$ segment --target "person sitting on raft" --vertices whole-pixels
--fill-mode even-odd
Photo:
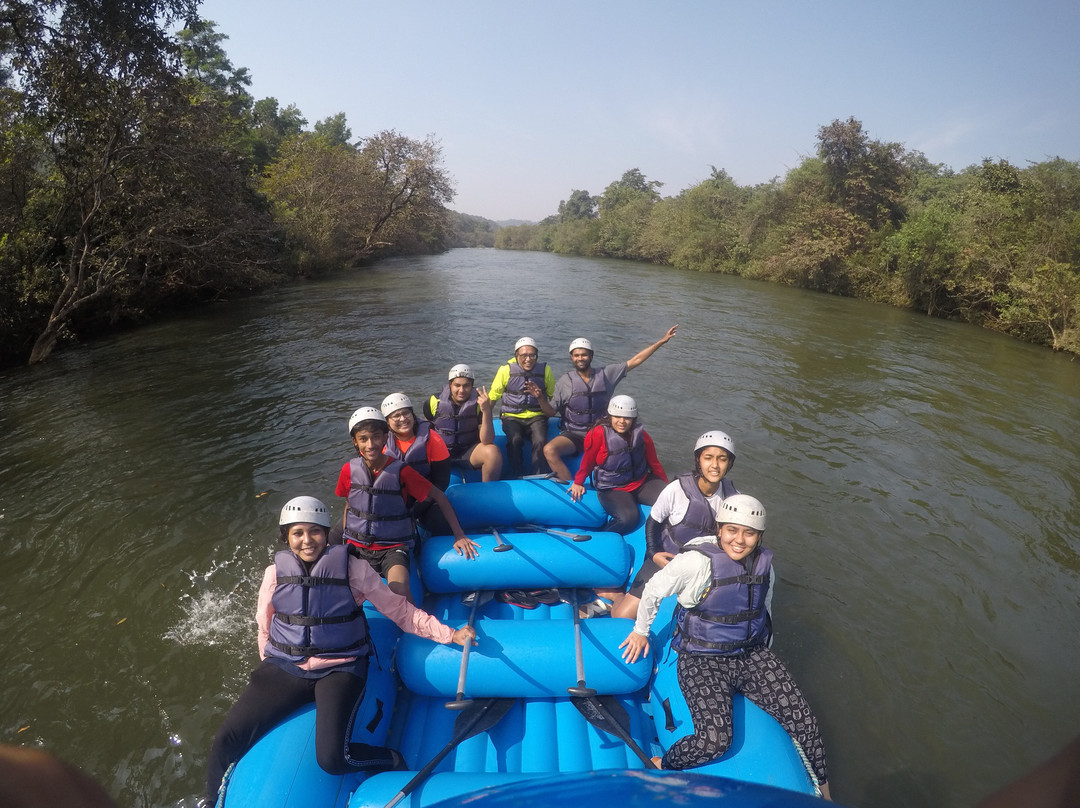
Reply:
[[[383,452],[398,459],[427,479],[442,492],[449,486],[451,466],[449,450],[443,438],[428,421],[418,421],[411,398],[402,392],[386,395],[381,404],[380,409],[388,424],[390,431]]]
[[[349,419],[349,431],[359,457],[345,463],[340,472],[335,492],[337,496],[347,498],[342,537],[350,552],[371,564],[387,582],[391,590],[411,600],[409,585],[410,553],[416,542],[416,533],[408,503],[433,501],[446,520],[455,538],[454,549],[468,558],[475,558],[479,546],[463,533],[455,512],[443,492],[416,471],[383,451],[390,431],[385,417],[374,407],[360,407]]]
[[[644,560],[626,596],[620,600],[618,611],[612,609],[612,616],[634,618],[645,584],[658,570],[666,566],[688,540],[704,535],[710,535],[716,531],[716,517],[721,501],[739,492],[726,476],[735,462],[735,446],[731,438],[724,432],[717,430],[704,433],[697,439],[694,449],[694,471],[679,476],[662,490],[653,505],[645,526],[646,548]]]
[[[617,384],[632,370],[643,363],[676,334],[678,324],[668,329],[664,337],[637,353],[627,361],[609,364],[597,369],[592,366],[594,352],[590,341],[580,337],[570,343],[569,352],[574,368],[556,380],[554,393],[550,401],[540,397],[541,410],[550,417],[561,415],[562,427],[560,434],[544,445],[544,457],[559,481],[570,481],[572,476],[562,457],[583,452],[585,435],[606,413],[608,404]]]
[[[402,461],[432,483],[439,491],[445,491],[450,484],[451,462],[448,447],[441,436],[428,421],[421,421],[417,418],[411,399],[401,392],[388,395],[382,402],[380,409],[391,429],[383,452]],[[450,527],[433,501],[413,503],[413,514],[419,523],[433,535],[447,535],[450,531]]]
[[[631,532],[639,522],[638,504],[651,505],[668,481],[651,439],[638,420],[638,408],[634,399],[626,395],[617,395],[609,401],[607,413],[586,435],[582,460],[568,493],[576,503],[585,493],[584,482],[591,475],[601,505],[610,517],[605,529],[622,534]]]
[[[424,406],[424,414],[444,440],[448,449],[451,465],[464,469],[480,469],[482,482],[499,480],[502,466],[502,454],[494,442],[493,405],[484,387],[476,388],[474,371],[466,364],[456,364],[450,369],[447,382],[439,394],[431,396]]]
[[[333,775],[404,768],[403,758],[396,750],[351,741],[353,719],[364,695],[371,644],[362,607],[366,600],[405,631],[440,643],[475,644],[476,631],[469,625],[453,630],[391,590],[367,562],[351,555],[343,545],[328,546],[329,511],[322,502],[311,496],[298,496],[284,505],[279,518],[280,541],[286,545],[263,574],[256,613],[260,665],[251,673],[250,683],[230,710],[213,741],[208,768],[206,792],[208,805],[215,805],[225,772],[273,727],[304,705],[315,702],[315,752],[319,767]]]
[[[539,402],[542,397],[550,398],[554,392],[555,382],[553,373],[546,363],[538,362],[538,347],[531,337],[522,337],[515,343],[515,356],[499,368],[491,384],[489,396],[492,402],[502,400],[500,415],[506,442],[506,453],[512,478],[523,476],[523,454],[527,431],[532,444],[532,452],[529,474],[546,472],[543,450],[547,437],[548,418],[544,413]]]
[[[724,756],[732,742],[732,696],[738,691],[777,720],[804,751],[811,764],[823,797],[830,799],[825,751],[815,715],[783,662],[768,647],[772,635],[769,611],[775,574],[771,550],[762,546],[766,523],[765,507],[755,497],[736,493],[720,503],[719,530],[688,541],[679,553],[646,583],[633,630],[619,646],[628,664],[649,653],[649,630],[663,598],[675,594],[678,602],[672,648],[678,653],[677,672],[679,685],[691,714],[694,732],[677,740],[657,763],[663,769],[685,769],[704,765]]]

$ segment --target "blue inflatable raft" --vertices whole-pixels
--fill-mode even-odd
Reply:
[[[624,586],[644,554],[644,527],[625,537],[601,530],[606,518],[590,488],[580,504],[570,501],[566,485],[547,478],[451,485],[447,493],[468,535],[482,546],[478,559],[467,560],[452,550],[452,537],[429,537],[414,568],[414,592],[422,607],[450,625],[464,625],[472,613],[479,641],[469,652],[463,699],[457,697],[463,650],[402,634],[394,624],[369,608],[368,615],[375,646],[365,696],[354,724],[354,741],[393,747],[401,751],[409,770],[366,775],[331,776],[317,766],[314,751],[314,707],[299,711],[260,740],[229,774],[219,805],[229,808],[382,808],[397,799],[410,808],[472,804],[528,806],[582,798],[625,807],[659,799],[695,804],[719,800],[731,806],[809,806],[816,789],[796,744],[770,716],[736,696],[734,743],[724,758],[688,773],[657,771],[644,763],[693,728],[675,676],[675,654],[666,653],[674,598],[667,599],[655,623],[651,655],[628,666],[617,647],[632,628],[632,620],[603,617],[575,621],[576,602],[593,599],[592,589]],[[526,609],[493,595],[497,591],[558,589],[562,600]],[[433,769],[402,799],[399,792],[425,767]],[[445,753],[452,740],[467,736]]]

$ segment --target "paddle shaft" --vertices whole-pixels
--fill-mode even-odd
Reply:
[[[464,694],[469,656],[472,643],[468,640],[463,647],[463,651],[456,696],[456,700],[446,704],[447,709],[462,709],[473,701],[464,699]],[[480,591],[474,591],[468,622],[469,627],[473,627],[480,595]]]
[[[474,702],[464,711],[460,713],[454,724],[454,734],[449,742],[388,802],[384,808],[393,808],[429,776],[439,764],[458,744],[479,733],[492,728],[506,714],[515,699],[501,698],[492,698],[478,702]]]
[[[568,688],[568,692],[575,696],[590,696],[595,695],[596,691],[586,686],[583,659],[583,655],[580,620],[578,596],[579,592],[575,590],[573,608],[575,651],[577,686]]]
[[[557,529],[531,524],[521,526],[531,530],[535,530],[571,539],[576,542],[581,542],[591,540],[591,535],[585,534],[574,533]]]

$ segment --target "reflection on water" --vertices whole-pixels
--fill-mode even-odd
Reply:
[[[256,660],[253,613],[258,579],[273,550],[277,510],[293,494],[310,493],[332,502],[335,476],[350,452],[345,421],[354,409],[399,389],[419,400],[440,388],[447,368],[463,360],[490,378],[520,335],[532,335],[557,372],[569,368],[565,346],[578,335],[592,339],[600,362],[624,360],[679,322],[678,336],[625,380],[619,390],[635,397],[670,475],[687,469],[695,436],[714,427],[732,433],[740,452],[731,478],[766,502],[781,584],[776,596],[777,645],[818,711],[830,751],[834,796],[857,806],[966,805],[1050,754],[1075,733],[1080,717],[1080,645],[1073,640],[1080,600],[1080,426],[1080,363],[975,329],[881,307],[724,277],[682,273],[631,263],[464,249],[433,258],[406,259],[220,306],[59,355],[47,366],[0,373],[0,536],[5,552],[0,610],[13,652],[0,673],[4,742],[43,745],[96,775],[124,806],[168,806],[199,792],[209,741]]]

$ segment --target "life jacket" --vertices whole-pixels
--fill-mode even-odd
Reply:
[[[735,655],[748,648],[766,644],[771,634],[771,620],[765,607],[769,585],[772,551],[766,548],[757,548],[743,563],[732,560],[717,543],[704,543],[684,547],[682,552],[701,552],[710,558],[712,567],[712,582],[703,600],[691,609],[679,607],[676,614],[677,630],[672,644],[676,651],[689,653]]]
[[[413,522],[402,493],[400,474],[405,465],[401,460],[391,458],[376,477],[361,458],[356,458],[350,461],[351,480],[343,535],[346,543],[368,549],[378,549],[404,545],[411,548],[415,537]]]
[[[439,395],[437,407],[433,415],[433,425],[446,442],[451,457],[457,456],[480,441],[480,415],[477,404],[478,396],[475,387],[466,401],[459,406],[451,399],[449,383],[446,383]]]
[[[594,370],[589,382],[583,381],[575,369],[567,374],[571,380],[571,395],[564,405],[562,416],[562,425],[564,430],[583,435],[606,413],[612,390],[607,390],[607,380],[605,374]]]
[[[661,547],[664,552],[679,553],[686,542],[699,536],[717,534],[717,525],[715,516],[709,503],[699,489],[695,476],[691,472],[678,477],[681,488],[689,503],[682,521],[677,524],[665,523],[661,531]],[[727,478],[722,478],[719,492],[724,499],[739,492]]]
[[[537,398],[525,392],[525,383],[530,380],[536,383],[541,389],[545,389],[546,363],[537,361],[533,369],[527,372],[515,360],[507,363],[509,368],[509,378],[502,396],[501,414],[521,413],[527,411],[540,411],[540,406]]]
[[[426,421],[416,421],[415,428],[415,436],[413,441],[405,452],[401,452],[394,432],[390,431],[384,449],[384,453],[392,457],[400,460],[426,478],[430,478],[430,464],[427,453],[427,445],[432,425]]]
[[[264,654],[297,663],[309,657],[337,658],[367,656],[371,650],[367,623],[362,607],[357,604],[349,585],[348,574],[349,553],[343,544],[328,547],[312,565],[307,565],[289,549],[275,553],[277,584],[271,599],[274,610]]]
[[[644,431],[640,423],[636,423],[632,429],[629,442],[625,440],[608,424],[601,425],[607,452],[605,460],[594,468],[592,475],[594,487],[598,490],[620,488],[644,477],[648,470],[648,463],[643,435]]]

